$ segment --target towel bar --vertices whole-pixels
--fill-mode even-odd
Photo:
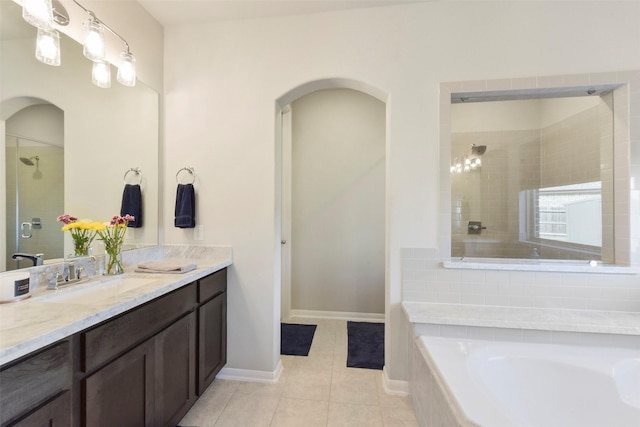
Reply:
[[[182,167],[176,174],[176,182],[180,183],[179,176],[182,171],[185,171],[192,175],[192,181],[189,183],[187,184],[193,184],[195,181],[195,172],[193,167]]]
[[[142,182],[142,172],[141,168],[137,167],[133,168],[131,168],[126,171],[123,177],[124,185],[128,184],[127,179],[128,174],[132,173],[132,172],[136,174],[138,178],[139,179],[137,184],[141,184]]]

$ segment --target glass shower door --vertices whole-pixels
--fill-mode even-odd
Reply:
[[[63,213],[64,205],[64,153],[61,147],[22,137],[6,134],[6,203],[7,207],[6,222],[7,271],[34,265],[30,260],[12,260],[13,253],[44,254],[44,259],[59,258],[63,257],[63,234],[60,230],[60,225],[56,220],[57,216]]]

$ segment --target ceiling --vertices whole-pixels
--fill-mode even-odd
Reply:
[[[203,22],[215,22],[281,16],[309,14],[340,10],[363,8],[431,1],[433,0],[137,0],[161,25],[165,26]]]

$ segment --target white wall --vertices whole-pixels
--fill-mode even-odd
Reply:
[[[188,164],[196,167],[199,222],[205,225],[205,243],[233,245],[234,263],[229,276],[229,367],[273,372],[279,360],[276,336],[279,319],[279,233],[276,229],[275,100],[298,86],[314,80],[341,77],[364,82],[387,94],[387,202],[386,295],[387,319],[386,368],[391,378],[400,380],[406,377],[406,344],[401,307],[401,248],[437,247],[439,231],[439,82],[444,82],[639,69],[640,4],[629,2],[435,2],[304,16],[170,27],[165,29],[165,86],[166,140],[164,181],[172,184],[176,170]],[[193,243],[191,232],[172,228],[174,190],[170,185],[164,192],[165,235],[167,243]]]
[[[325,90],[315,92],[300,98],[292,103],[292,233],[290,242],[292,255],[292,309],[355,313],[384,313],[385,175],[385,105],[372,96],[351,90]]]

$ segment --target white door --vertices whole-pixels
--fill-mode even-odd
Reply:
[[[292,151],[291,142],[291,118],[292,114],[290,106],[286,106],[282,111],[281,129],[282,141],[282,202],[281,246],[281,320],[286,321],[290,320],[291,304],[291,200],[291,174],[292,160],[291,155]]]

